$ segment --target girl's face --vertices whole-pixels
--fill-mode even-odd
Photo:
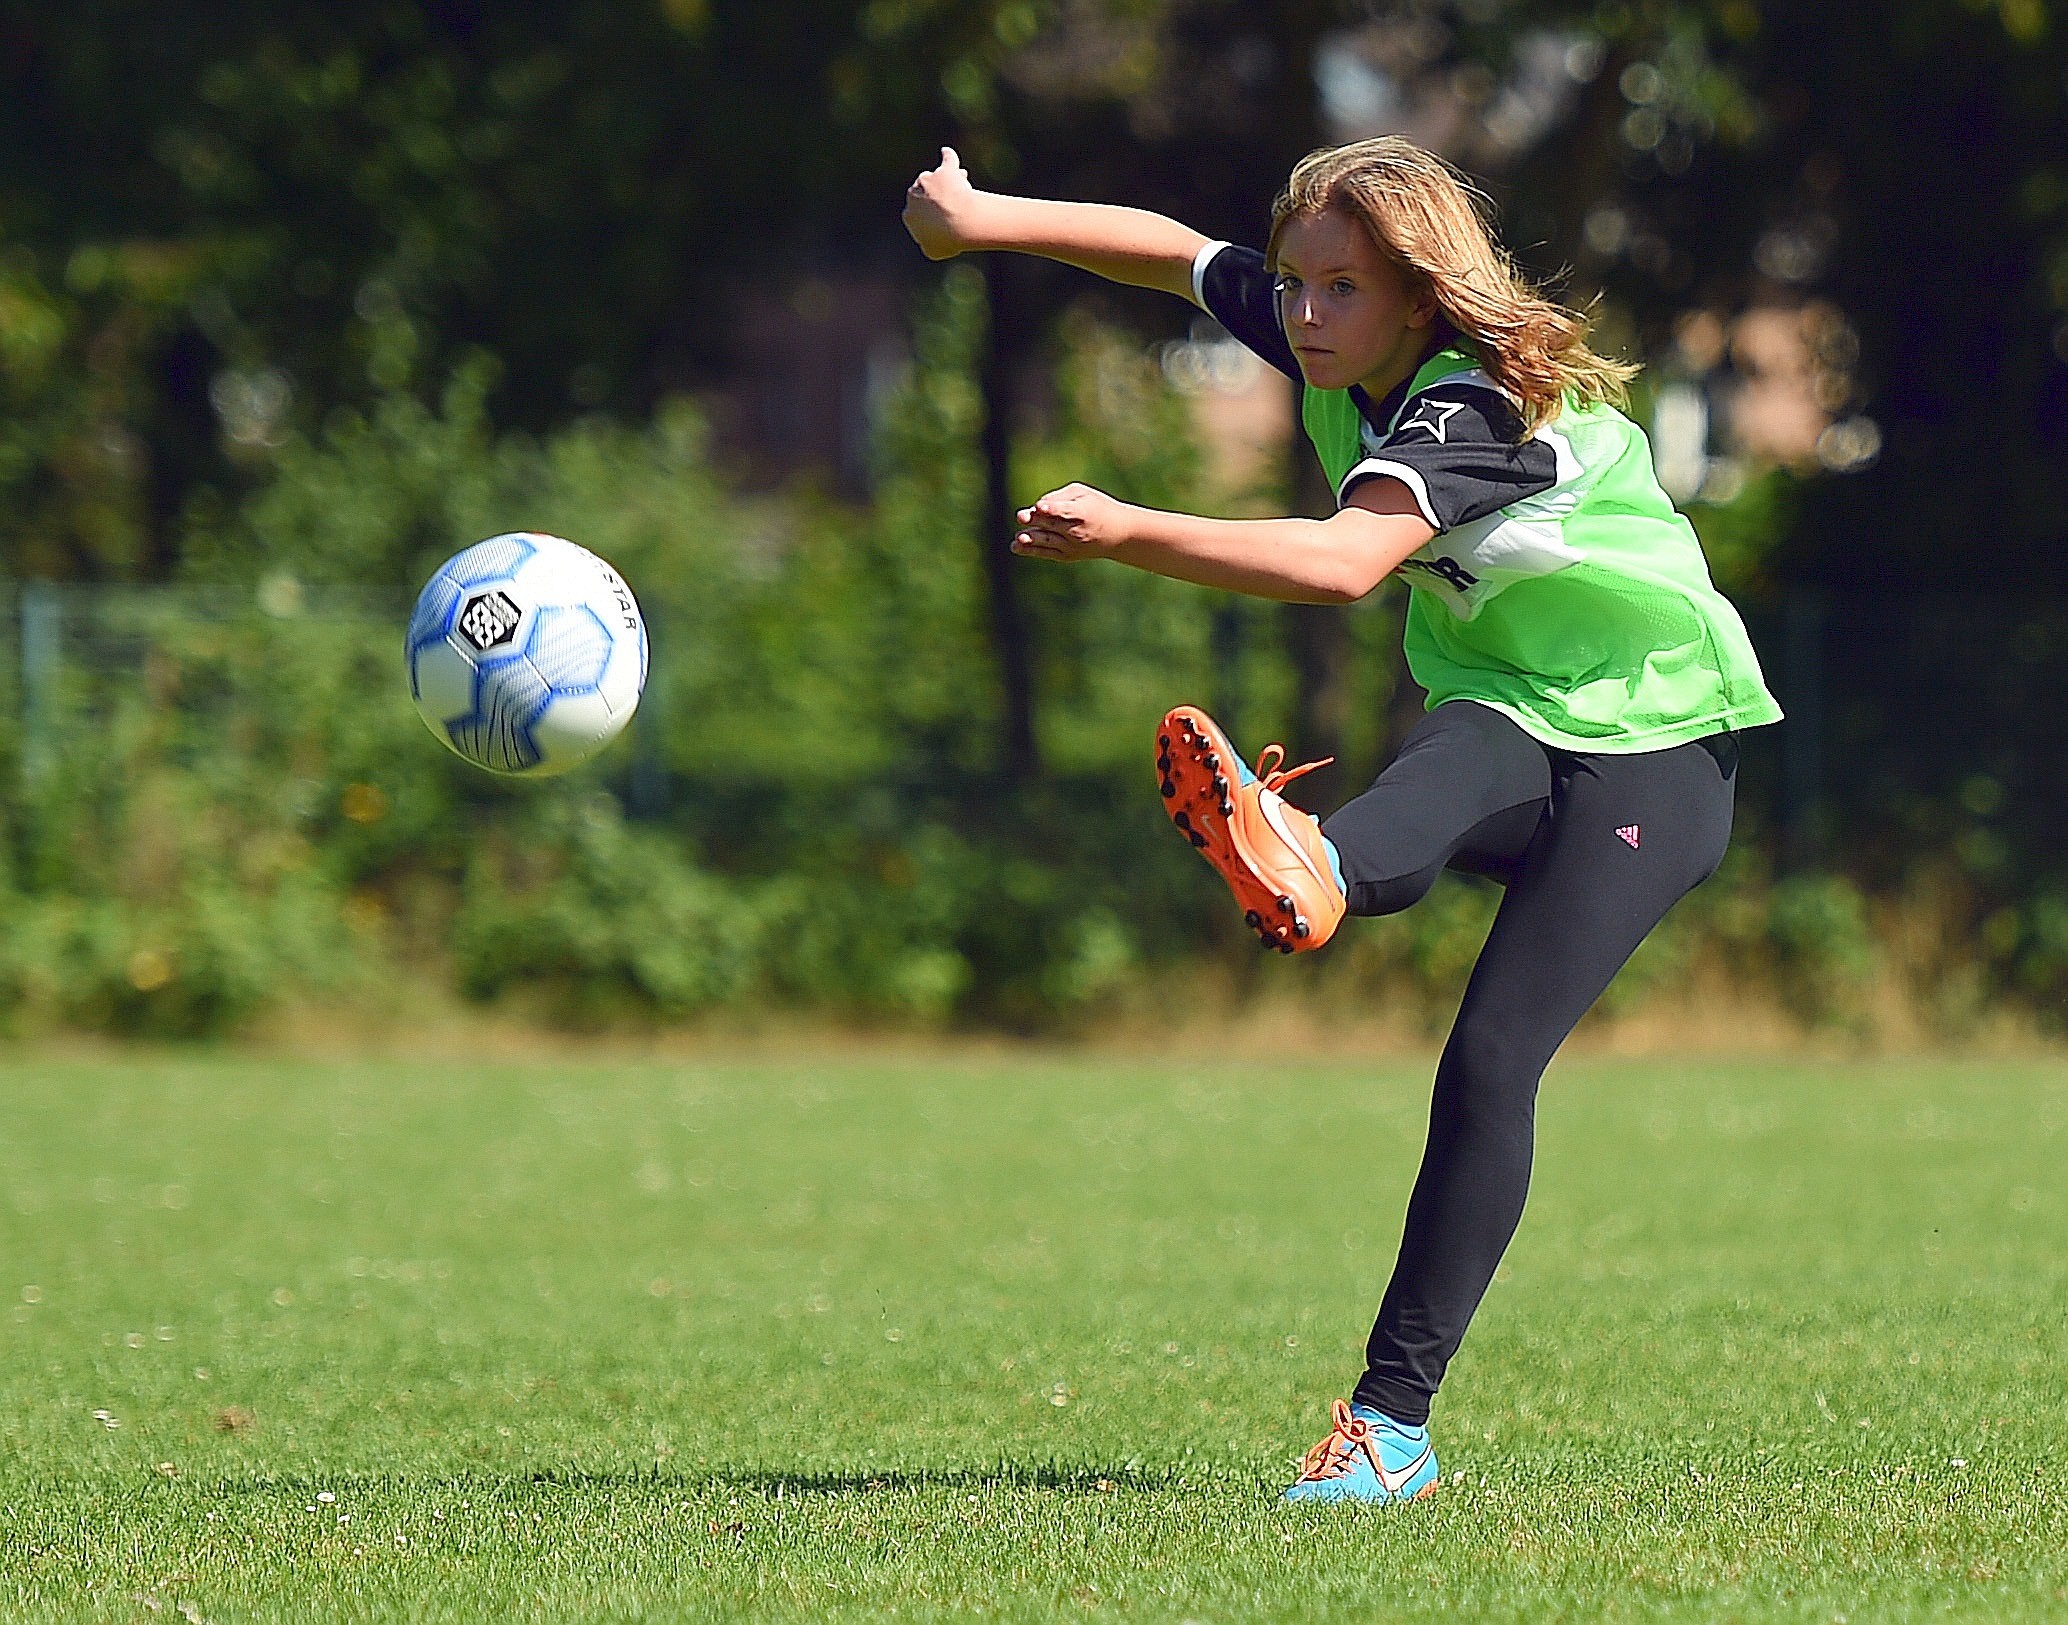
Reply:
[[[1430,290],[1413,291],[1400,269],[1382,253],[1363,226],[1349,214],[1334,208],[1289,219],[1279,234],[1277,257],[1281,322],[1308,386],[1336,390],[1359,383],[1377,400],[1410,375],[1420,361],[1437,304]]]

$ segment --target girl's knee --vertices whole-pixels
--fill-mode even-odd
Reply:
[[[1441,868],[1431,869],[1379,880],[1351,879],[1346,891],[1349,913],[1365,917],[1377,917],[1401,912],[1422,899],[1432,887]]]
[[[1538,1037],[1516,1031],[1513,1023],[1475,1017],[1468,1012],[1462,1013],[1447,1042],[1437,1071],[1436,1106],[1456,1118],[1506,1124],[1533,1119],[1535,1094],[1548,1058]]]

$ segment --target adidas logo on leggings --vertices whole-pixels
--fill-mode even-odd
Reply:
[[[1618,827],[1615,832],[1626,844],[1634,850],[1640,847],[1640,827],[1635,824],[1631,825]]]

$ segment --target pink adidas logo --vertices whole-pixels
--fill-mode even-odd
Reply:
[[[1626,844],[1634,850],[1640,847],[1640,827],[1635,824],[1627,826],[1618,827],[1615,832]]]

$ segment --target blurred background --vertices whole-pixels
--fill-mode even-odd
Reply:
[[[553,0],[23,5],[0,9],[0,1014],[7,1031],[213,1036],[324,1009],[395,1021],[469,1006],[588,1029],[706,1018],[1084,1032],[1187,988],[1440,1024],[1496,897],[1464,881],[1317,962],[1264,960],[1159,813],[1143,741],[1169,703],[1205,700],[1246,740],[1340,759],[1310,804],[1356,789],[1420,703],[1399,669],[1397,591],[1343,611],[1242,602],[1120,571],[1020,564],[1006,553],[1008,507],[1070,477],[1146,502],[1222,513],[1327,511],[1284,385],[1188,307],[1027,260],[924,263],[897,224],[904,185],[951,141],[984,186],[1137,204],[1251,243],[1292,160],[1323,142],[1403,131],[1482,178],[1520,261],[1571,304],[1596,303],[1602,346],[1647,363],[1635,410],[1722,583],[1745,610],[1791,721],[1750,740],[1735,854],[1611,991],[1607,1015],[1745,1008],[1802,1028],[1928,1039],[2057,1026],[2068,986],[2068,865],[2061,860],[2068,575],[2068,18],[2055,0],[1896,0],[1846,5],[1479,0]],[[568,534],[623,568],[653,623],[655,671],[633,738],[566,781],[508,786],[462,765],[421,730],[401,676],[401,622],[429,568],[472,539],[520,527]]]

